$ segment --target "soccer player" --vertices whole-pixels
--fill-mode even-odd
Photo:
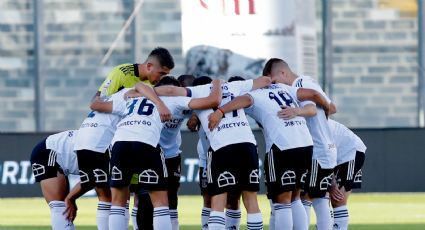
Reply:
[[[36,182],[40,182],[41,189],[44,197],[50,208],[51,216],[51,224],[53,230],[71,230],[75,229],[73,222],[76,216],[76,210],[68,216],[65,212],[66,207],[65,202],[65,198],[69,192],[69,188],[67,176],[70,174],[77,175],[79,174],[76,156],[74,149],[74,141],[77,134],[77,130],[69,130],[49,136],[35,146],[32,152],[30,162],[31,160],[32,169]]]
[[[177,206],[178,204],[178,198],[177,194],[180,186],[181,150],[180,151],[181,137],[180,128],[185,118],[189,118],[192,112],[191,110],[178,110],[176,114],[172,114],[172,119],[165,122],[161,134],[159,144],[164,154],[165,162],[169,176],[168,179],[168,197],[171,219],[173,230],[179,229]],[[153,208],[147,191],[140,190],[139,195],[139,206],[138,224],[141,229],[152,229],[152,220]],[[179,81],[173,77],[169,76],[165,76],[154,86],[157,87],[164,85],[172,85],[180,87],[181,86]],[[183,76],[190,76],[192,75],[182,75],[179,79],[186,84],[191,83],[190,78],[182,77]],[[183,86],[189,86],[188,84]]]
[[[113,139],[113,144],[111,162],[111,177],[112,205],[109,220],[110,229],[126,229],[125,216],[125,206],[128,195],[128,186],[133,173],[138,174],[138,181],[141,188],[148,190],[154,208],[153,221],[154,229],[172,230],[168,204],[167,185],[168,170],[167,170],[164,157],[158,145],[160,137],[160,133],[163,126],[160,120],[157,108],[151,101],[144,97],[137,97],[128,102],[125,112],[126,116],[118,123],[116,132]],[[161,98],[175,115],[178,110],[199,109],[203,109],[217,106],[221,99],[221,93],[220,82],[216,81],[210,94],[206,97],[197,99],[193,99],[185,97],[165,97]]]
[[[208,129],[208,115],[213,112],[212,108],[207,110],[196,111],[201,123],[211,145],[207,162],[208,192],[211,196],[211,212],[208,224],[209,229],[225,229],[225,216],[224,209],[226,205],[227,195],[229,192],[242,191],[242,197],[248,214],[247,219],[247,223],[248,229],[262,229],[262,217],[258,206],[257,195],[259,188],[259,174],[258,157],[255,140],[244,112],[242,109],[237,110],[227,113],[218,128],[212,130]],[[254,80],[238,81],[223,84],[223,97],[222,104],[226,103],[237,96],[270,84],[270,79],[266,77],[261,77]],[[210,86],[208,85],[189,88],[194,98],[203,96]]]
[[[242,108],[246,108],[246,112],[263,126],[264,139],[268,139],[266,149],[270,152],[266,155],[265,164],[265,172],[267,183],[267,192],[274,202],[273,207],[275,214],[275,223],[271,223],[275,228],[284,229],[308,229],[305,212],[301,203],[299,193],[300,193],[302,178],[308,171],[312,154],[313,143],[305,120],[302,116],[313,116],[316,111],[314,106],[313,109],[300,110],[301,116],[295,116],[283,122],[277,115],[282,107],[286,107],[299,108],[298,101],[313,100],[328,108],[329,105],[325,98],[315,91],[307,89],[299,89],[282,84],[272,84],[270,86],[252,91],[245,95],[237,97],[225,105],[221,107],[209,116],[209,128],[216,128],[225,113]],[[292,204],[298,206],[298,213],[292,213],[291,204],[292,197],[299,202]],[[297,218],[302,220],[296,222],[297,226],[294,223]]]
[[[225,229],[225,216],[224,209],[226,205],[227,193],[233,191],[242,191],[242,196],[248,215],[248,229],[262,229],[262,217],[258,206],[257,195],[259,188],[259,175],[258,156],[256,148],[256,142],[249,125],[243,110],[236,110],[226,115],[226,119],[223,119],[223,124],[211,132],[208,128],[208,115],[214,110],[210,109],[195,111],[207,136],[211,146],[208,156],[207,170],[208,184],[208,192],[212,197],[211,205],[212,209],[208,223],[208,229]],[[240,81],[222,84],[223,94],[223,98],[222,103],[226,103],[238,95],[269,85],[272,81],[267,77],[261,77],[254,80]],[[190,95],[194,98],[198,98],[207,95],[211,87],[210,84],[193,87],[184,88],[174,87],[163,88],[159,87],[154,90],[160,95],[179,95],[181,96]]]
[[[361,169],[363,165],[365,158],[366,147],[360,138],[344,125],[329,118],[329,125],[334,138],[337,149],[337,165],[334,170],[334,179],[330,191],[331,202],[333,207],[334,217],[334,225],[333,229],[338,230],[348,230],[349,214],[347,204],[348,199],[352,189],[361,188],[362,177],[362,173]]]
[[[332,219],[330,214],[329,201],[327,191],[332,179],[333,169],[336,165],[336,155],[337,151],[329,127],[327,120],[327,115],[322,107],[317,106],[317,112],[315,116],[305,118],[314,143],[312,162],[310,170],[310,174],[305,181],[307,185],[305,189],[307,195],[303,204],[306,210],[308,222],[309,221],[310,211],[311,203],[316,213],[317,225],[317,230],[327,230],[332,228]],[[330,104],[329,99],[318,84],[310,77],[304,76],[299,76],[292,71],[286,62],[281,59],[275,58],[271,58],[266,64],[263,71],[263,74],[270,76],[273,82],[283,83],[292,86],[300,88],[314,89],[325,97]],[[278,112],[283,119],[295,115],[300,111],[297,108],[287,107]],[[331,103],[331,108],[335,107]]]
[[[134,87],[135,83],[143,82],[149,85],[153,85],[157,83],[161,77],[167,75],[174,66],[174,62],[173,58],[167,49],[161,47],[157,47],[150,53],[145,61],[141,64],[122,64],[115,67],[113,69],[109,74],[98,90],[95,96],[109,96],[116,92],[122,88],[129,88]]]
[[[122,64],[114,67],[105,80],[99,88],[92,100],[94,101],[102,97],[110,96],[123,88],[129,88],[134,87],[136,83],[141,82],[151,86],[157,83],[161,77],[169,73],[174,67],[174,62],[173,58],[167,49],[161,47],[157,47],[150,53],[145,61],[141,64]],[[170,112],[167,108],[161,109],[163,108],[158,108],[162,120],[168,120],[170,117]],[[136,205],[133,209],[132,214],[137,213],[137,195],[134,201]],[[136,220],[136,216],[132,215],[133,226],[137,226]],[[132,185],[132,189],[138,187]],[[127,210],[126,215],[129,218]],[[137,178],[135,178],[136,182]]]
[[[124,88],[107,99],[107,103],[100,100],[93,101],[90,108],[93,110],[83,122],[79,130],[79,135],[76,137],[74,149],[77,155],[80,175],[80,182],[70,191],[65,200],[67,204],[67,212],[72,213],[74,208],[75,200],[88,191],[95,188],[99,200],[96,218],[97,224],[99,230],[108,229],[108,220],[111,203],[111,197],[109,185],[109,147],[116,129],[116,125],[123,115],[119,112],[125,108],[126,104],[124,96],[131,88]],[[159,100],[154,91],[147,85],[142,86],[148,98],[155,98]],[[166,107],[161,103],[157,107]]]

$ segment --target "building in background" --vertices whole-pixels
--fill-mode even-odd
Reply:
[[[44,99],[45,125],[42,130],[51,131],[77,128],[88,112],[89,101],[108,72],[113,66],[121,63],[142,62],[150,50],[157,46],[167,47],[175,58],[176,67],[171,73],[177,75],[185,73],[185,61],[183,57],[182,8],[179,0],[145,0],[133,24],[118,44],[107,64],[101,67],[100,62],[139,0],[42,0],[43,8],[43,23],[37,27],[34,22],[34,0],[0,0],[0,132],[30,132],[36,130],[35,103],[35,90],[36,84],[34,32],[38,27],[44,30],[43,58],[41,62],[45,82]],[[332,79],[332,97],[338,106],[338,114],[334,117],[350,127],[418,127],[418,93],[417,44],[418,38],[417,8],[415,0],[358,0],[354,1],[332,0],[332,62],[333,66]],[[318,79],[326,77],[321,75],[321,12],[320,1],[317,1],[316,26],[318,33]],[[239,0],[239,2],[256,2],[260,0]]]

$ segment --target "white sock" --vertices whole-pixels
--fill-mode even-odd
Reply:
[[[68,221],[63,213],[65,211],[66,207],[65,202],[61,201],[50,201],[49,204],[51,215],[51,221],[52,229],[54,230],[58,230],[62,229],[69,230],[74,229],[74,226],[72,222]]]
[[[211,211],[210,216],[208,222],[208,230],[225,230],[225,212]]]
[[[304,207],[306,214],[307,225],[309,226],[310,224],[310,220],[311,210],[312,202],[307,200],[302,200],[302,203]]]
[[[203,207],[202,210],[201,218],[202,230],[208,230],[208,220],[210,215],[211,209],[209,208]]]
[[[332,209],[334,210],[334,224],[333,229],[336,230],[346,230],[348,229],[349,217],[349,213],[346,205]]]
[[[129,229],[127,227],[125,213],[126,209],[125,207],[117,206],[111,206],[111,208],[109,218],[109,229],[120,230],[125,230]]]
[[[98,201],[98,205],[96,217],[97,229],[100,230],[108,230],[109,228],[109,217],[111,206],[111,202]]]
[[[169,207],[167,206],[164,206],[160,207],[154,208],[153,217],[153,224],[154,230],[172,230],[171,220],[170,216]]]
[[[317,230],[327,230],[332,229],[333,223],[333,221],[331,217],[329,203],[329,199],[327,198],[315,198],[313,202],[313,207],[315,211],[316,215],[317,223]]]
[[[178,210],[176,209],[171,209],[169,210],[170,214],[172,227],[172,230],[179,230],[178,212]]]
[[[269,230],[275,230],[275,216],[274,207],[273,203],[271,199],[269,199],[270,207],[271,211],[270,213],[269,226]]]
[[[263,222],[261,213],[260,212],[258,213],[248,213],[247,216],[247,229],[250,230],[262,230],[263,228]]]
[[[293,225],[293,229],[296,230],[308,230],[307,216],[303,205],[300,199],[296,199],[298,200],[294,200],[291,204],[292,213]]]
[[[278,203],[274,203],[275,219],[275,227],[280,229],[287,230],[292,230],[293,226],[292,213],[291,206],[290,202],[289,204]]]
[[[131,213],[131,218],[133,226],[133,230],[138,230],[137,220],[137,216],[138,208],[134,206]]]
[[[127,200],[125,208],[125,217],[126,229],[128,229],[130,217],[129,210],[129,204],[130,200]]]
[[[227,209],[225,215],[226,213],[226,229],[234,229],[239,230],[240,226],[241,211],[239,210],[235,210]]]

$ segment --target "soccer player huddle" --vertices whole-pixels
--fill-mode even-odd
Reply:
[[[240,197],[247,211],[247,229],[263,229],[263,220],[257,198],[261,177],[256,142],[246,115],[252,117],[262,129],[266,144],[264,175],[271,208],[269,229],[298,229],[307,230],[310,222],[310,209],[312,205],[317,218],[317,230],[348,229],[348,217],[347,200],[353,188],[361,188],[361,170],[365,157],[366,146],[356,135],[343,125],[327,117],[336,112],[336,107],[312,78],[295,74],[284,60],[276,58],[269,59],[263,70],[263,76],[248,80],[238,77],[232,77],[226,82],[206,76],[196,77],[184,74],[177,79],[167,75],[174,66],[173,58],[165,48],[155,48],[143,64],[125,64],[115,67],[99,89],[90,106],[91,111],[78,130],[70,130],[49,136],[35,147],[31,156],[32,168],[36,181],[40,183],[43,194],[51,210],[52,229],[75,229],[73,222],[77,213],[76,199],[94,187],[99,200],[96,217],[97,229],[127,229],[130,217],[128,204],[131,192],[135,194],[135,204],[131,214],[134,229],[179,230],[177,206],[180,181],[181,141],[180,128],[186,118],[189,129],[198,132],[199,138],[198,144],[200,187],[204,202],[201,213],[201,229],[240,229]],[[80,182],[70,190],[67,179],[68,174],[80,175]]]

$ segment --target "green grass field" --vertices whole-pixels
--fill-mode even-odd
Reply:
[[[351,195],[349,206],[350,216],[350,230],[425,230],[425,193],[360,193]],[[31,230],[40,229],[49,229],[50,215],[48,207],[44,200],[40,198],[28,198],[24,199],[0,199],[0,229],[16,230],[19,229]],[[200,212],[202,201],[201,197],[195,196],[181,196],[179,202],[179,214],[181,230],[200,230]],[[95,224],[95,217],[97,202],[95,198],[81,198],[77,204],[79,209],[77,219],[75,222],[77,229],[96,229]],[[259,198],[265,225],[268,223],[270,208],[264,195]],[[246,223],[245,214],[244,213],[241,223]],[[316,222],[312,213],[312,223]],[[244,226],[240,229],[246,229]]]

